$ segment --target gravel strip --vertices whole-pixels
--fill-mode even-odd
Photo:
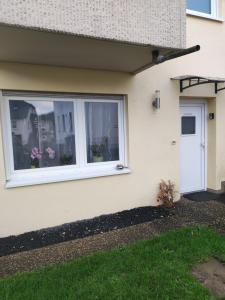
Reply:
[[[127,245],[140,239],[147,239],[156,234],[155,230],[150,228],[149,223],[145,223],[133,226],[89,237],[57,244],[42,248],[10,255],[8,256],[0,257],[0,276],[3,277],[17,272],[28,271],[44,266],[74,259],[74,258],[89,254],[96,251],[107,250],[113,249]]]
[[[116,230],[84,238],[66,242],[53,245],[34,250],[19,253],[6,256],[0,257],[0,276],[3,277],[19,272],[31,271],[50,264],[54,264],[74,259],[75,258],[92,253],[96,251],[115,249],[132,243],[138,240],[151,238],[152,236],[166,232],[170,230],[188,226],[194,226],[198,225],[209,226],[219,231],[220,233],[225,234],[225,205],[221,203],[213,201],[205,202],[194,202],[183,198],[177,205],[173,214],[168,216],[167,218],[157,219],[153,221]]]
[[[114,214],[104,215],[91,219],[74,222],[50,228],[29,232],[15,236],[11,236],[4,238],[0,238],[0,257],[25,251],[33,250],[39,248],[46,247],[51,245],[87,237],[119,229],[152,221],[160,218],[166,218],[173,213],[173,209],[168,210],[161,206],[156,207],[152,207],[142,207],[124,211]]]

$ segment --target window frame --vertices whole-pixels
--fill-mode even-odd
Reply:
[[[206,18],[213,19],[218,19],[218,0],[210,0],[211,2],[211,14],[201,12],[197,10],[192,10],[187,8],[186,10],[187,14],[193,15]]]
[[[197,121],[196,123],[197,118],[196,115],[190,114],[192,115],[182,115],[181,118],[181,136],[185,137],[188,136],[194,136],[198,133],[196,131],[197,129]],[[184,134],[182,130],[183,130],[182,126],[183,127],[182,119],[184,118],[194,118],[195,120],[195,124],[194,122],[195,127],[194,129],[195,133],[188,133]]]
[[[107,96],[103,97],[88,97],[83,98],[69,96],[65,94],[60,96],[56,94],[54,98],[54,94],[45,96],[46,95],[32,96],[24,94],[23,96],[1,96],[1,114],[3,134],[3,142],[6,177],[6,188],[21,186],[32,185],[72,180],[121,174],[130,172],[129,168],[126,168],[119,170],[115,167],[119,164],[127,166],[127,148],[125,103],[124,96],[122,100],[115,99],[107,99]],[[74,118],[73,123],[75,135],[76,164],[65,166],[57,166],[33,169],[15,170],[14,165],[12,134],[9,103],[10,100],[27,100],[32,101],[58,101],[73,102],[74,108]],[[119,161],[111,161],[91,163],[87,162],[86,132],[85,113],[85,102],[109,102],[118,104],[118,122],[119,144]]]

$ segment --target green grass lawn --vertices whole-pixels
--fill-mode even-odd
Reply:
[[[191,299],[196,300],[201,299],[216,299],[209,291],[204,288],[191,276],[190,271],[193,266],[199,262],[205,261],[209,258],[213,256],[225,262],[225,238],[211,230],[206,228],[187,228],[170,232],[164,235],[156,237],[148,241],[141,241],[133,245],[114,251],[98,253],[56,266],[47,267],[35,272],[16,275],[12,277],[0,280],[0,300],[35,300],[59,300],[98,299],[102,300],[107,299],[124,299],[128,300],[135,299],[158,299],[162,300],[173,299]]]

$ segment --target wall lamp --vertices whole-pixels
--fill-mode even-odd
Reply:
[[[152,106],[156,109],[160,109],[160,91],[158,90],[156,90],[154,95],[154,99],[152,103]]]

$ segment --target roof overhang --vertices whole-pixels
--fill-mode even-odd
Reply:
[[[37,64],[79,68],[84,69],[91,69],[115,71],[133,73],[137,73],[164,61],[162,58],[170,56],[172,51],[172,56],[177,52],[186,50],[162,48],[149,45],[135,44],[131,44],[107,40],[90,38],[66,34],[43,31],[12,26],[7,26],[1,23],[0,28],[0,38],[1,42],[0,53],[0,61],[7,62],[16,62],[33,64]]]
[[[71,35],[20,28],[4,26],[0,26],[0,38],[1,42],[0,53],[0,61],[15,62],[50,65],[68,67],[116,71],[127,72],[132,73],[151,62],[152,58],[151,52],[157,47],[142,45],[137,45],[98,39],[88,38]],[[160,49],[160,53],[164,54],[170,50],[167,49]]]
[[[223,85],[221,88],[221,84],[223,84],[225,83],[225,78],[214,77],[210,77],[195,75],[183,75],[177,77],[171,78],[171,80],[175,80],[180,82],[180,91],[181,93],[186,89],[204,84],[214,84],[215,86],[215,93],[217,93],[220,91],[225,89],[225,86]]]

